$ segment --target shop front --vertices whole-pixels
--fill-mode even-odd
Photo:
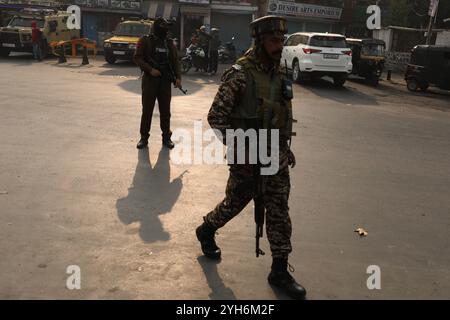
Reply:
[[[104,39],[111,35],[111,33],[122,19],[137,19],[142,18],[142,0],[136,0],[74,0],[75,4],[81,7],[81,27],[83,36],[97,42],[99,49],[101,49]]]
[[[291,1],[269,0],[267,6],[267,14],[271,14],[283,16],[287,19],[287,23],[290,34],[297,32],[319,32],[342,33],[344,32],[341,20],[342,12],[342,8],[334,7],[330,7],[312,4]]]
[[[179,0],[180,8],[180,42],[181,50],[189,46],[190,40],[194,32],[198,29],[204,24],[209,29],[211,20],[211,15],[210,0]]]
[[[252,40],[249,29],[249,25],[256,17],[258,11],[258,7],[252,4],[252,0],[243,0],[227,1],[211,0],[211,28],[218,28],[220,31],[220,39],[223,44],[231,41],[232,37],[235,38],[234,43],[237,53],[240,54],[244,51],[244,52],[251,46]]]

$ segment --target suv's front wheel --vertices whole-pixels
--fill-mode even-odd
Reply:
[[[108,64],[114,64],[116,62],[116,58],[112,55],[105,55],[105,59]]]

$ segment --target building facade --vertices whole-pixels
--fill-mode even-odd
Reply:
[[[260,3],[260,15],[272,14],[286,17],[289,33],[302,32],[319,32],[342,33],[346,30],[342,20],[344,5],[344,1],[329,1],[325,0],[321,1],[301,0],[262,0]]]
[[[6,26],[12,17],[17,14],[24,11],[33,12],[43,11],[62,10],[67,7],[68,1],[63,0],[57,1],[59,0],[0,0],[0,26]]]
[[[179,0],[180,12],[180,41],[182,48],[186,47],[189,43],[191,36],[200,26],[205,25],[207,29],[216,28],[220,29],[220,38],[222,43],[229,42],[234,36],[234,43],[238,53],[244,51],[250,47],[252,40],[249,33],[249,23],[258,16],[258,1],[254,0]]]
[[[142,18],[142,0],[71,0],[72,4],[78,5],[81,9],[81,27],[83,36],[97,42],[100,48],[104,39],[110,35],[122,18]]]

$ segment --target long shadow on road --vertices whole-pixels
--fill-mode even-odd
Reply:
[[[136,169],[132,184],[128,190],[128,196],[117,200],[116,205],[119,218],[126,225],[136,222],[140,223],[139,233],[142,240],[147,243],[157,241],[166,241],[170,239],[170,235],[165,231],[159,218],[160,215],[170,212],[181,192],[182,186],[182,178],[178,177],[170,182],[169,152],[166,148],[161,149],[156,164],[152,167],[149,156],[149,149],[147,148],[139,151]]]
[[[226,287],[217,270],[217,266],[218,262],[213,261],[203,256],[199,256],[197,259],[206,277],[207,282],[212,291],[209,295],[210,299],[215,300],[237,300],[233,292],[230,288]]]
[[[191,95],[201,90],[205,85],[214,84],[217,82],[213,79],[203,78],[193,78],[189,76],[182,77],[182,83],[183,89],[187,89],[187,95]],[[124,90],[140,95],[142,92],[141,86],[141,82],[140,78],[134,78],[130,79],[123,80],[119,85]],[[172,97],[185,96],[182,92],[172,86]],[[104,75],[107,73],[105,72],[102,74]]]

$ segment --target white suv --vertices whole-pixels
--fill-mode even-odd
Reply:
[[[352,70],[352,51],[346,46],[345,36],[339,34],[321,33],[311,33],[301,32],[290,35],[285,42],[282,57],[283,68],[286,60],[288,69],[292,71],[292,77],[294,81],[299,82],[303,80],[328,76],[332,77],[336,86],[341,87],[345,83],[347,76]]]

